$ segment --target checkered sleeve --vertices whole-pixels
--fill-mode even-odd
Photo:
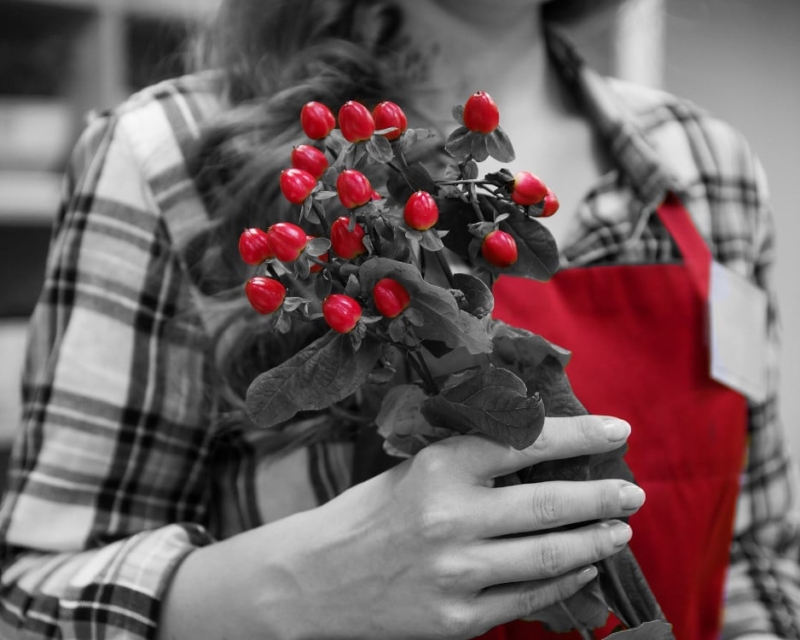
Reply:
[[[33,315],[23,386],[23,421],[13,455],[9,489],[0,510],[0,637],[141,639],[155,637],[160,598],[176,565],[194,548],[212,541],[201,525],[206,511],[210,401],[207,397],[207,337],[193,300],[188,278],[171,245],[169,232],[121,116],[113,114],[94,120],[78,143],[66,178],[64,202],[55,226],[42,294]]]
[[[748,458],[738,505],[736,526],[727,586],[723,638],[732,639],[746,634],[763,633],[771,637],[800,639],[800,521],[798,515],[797,474],[779,422],[777,390],[778,384],[779,328],[771,277],[774,254],[774,230],[767,197],[766,179],[757,160],[752,160],[752,172],[756,195],[754,204],[758,211],[755,234],[754,278],[759,285],[770,293],[767,346],[769,395],[765,403],[750,406],[750,426]]]

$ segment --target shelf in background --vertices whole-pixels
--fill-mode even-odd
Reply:
[[[132,15],[183,19],[192,21],[202,19],[212,13],[219,4],[220,0],[3,0],[10,4],[21,4],[89,11],[107,14],[112,13]]]
[[[58,173],[52,172],[18,171],[0,171],[0,233],[7,234],[9,226],[50,226],[54,220],[60,204],[62,176]]]
[[[21,412],[20,393],[21,375],[24,359],[25,346],[27,337],[27,319],[15,319],[11,320],[1,319],[0,324],[0,361],[3,365],[0,369],[0,450],[8,447],[14,437],[20,422]]]

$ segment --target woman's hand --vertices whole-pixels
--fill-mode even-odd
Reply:
[[[591,416],[547,419],[542,435],[533,446],[521,452],[479,436],[458,436],[435,444],[394,468],[351,489],[325,505],[241,535],[191,554],[179,569],[167,599],[160,638],[221,637],[414,639],[419,638],[472,638],[501,623],[520,618],[573,594],[596,574],[592,564],[618,551],[631,538],[630,528],[622,522],[594,523],[554,532],[553,528],[633,514],[644,501],[643,491],[624,481],[554,482],[493,488],[493,479],[543,461],[603,452],[619,447],[630,432],[627,423]]]

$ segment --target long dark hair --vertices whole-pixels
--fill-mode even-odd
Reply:
[[[305,140],[297,118],[303,104],[314,99],[325,103],[335,111],[347,100],[356,99],[370,105],[382,100],[392,100],[407,106],[414,103],[409,96],[425,82],[426,58],[401,39],[403,13],[399,3],[388,0],[223,0],[215,24],[199,39],[199,66],[220,74],[223,111],[217,119],[207,123],[192,168],[213,222],[186,248],[186,258],[202,291],[213,297],[233,290],[241,303],[241,286],[248,273],[237,254],[237,238],[243,229],[252,226],[265,227],[288,216],[291,209],[279,194],[279,174],[287,165],[291,148]],[[235,330],[217,343],[218,369],[222,386],[231,402],[240,404],[247,385],[260,370],[291,354],[265,347],[263,324],[254,313],[244,313],[233,302],[229,308]],[[545,5],[545,19],[570,20],[612,0],[561,0]]]

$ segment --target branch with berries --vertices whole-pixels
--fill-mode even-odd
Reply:
[[[238,241],[241,258],[254,269],[243,290],[254,310],[268,318],[275,339],[290,337],[297,323],[321,323],[320,336],[253,380],[247,394],[247,410],[254,425],[279,430],[301,412],[330,412],[332,417],[357,414],[359,426],[378,429],[390,454],[408,457],[431,443],[454,434],[481,433],[520,449],[532,445],[542,430],[549,393],[572,399],[571,412],[584,413],[563,373],[570,354],[534,334],[492,319],[494,280],[504,274],[547,281],[558,269],[558,250],[550,232],[538,221],[558,211],[558,197],[532,172],[502,170],[480,175],[479,164],[491,157],[506,164],[516,157],[511,141],[500,125],[499,109],[487,92],[478,92],[452,111],[458,125],[443,144],[450,159],[438,173],[413,157],[416,145],[428,147],[434,132],[411,128],[401,106],[385,101],[370,108],[356,101],[345,102],[336,115],[324,104],[310,101],[301,109],[300,124],[308,140],[294,148],[279,180],[282,195],[297,208],[297,219],[245,230]],[[621,634],[669,638],[655,622],[663,618],[629,551],[601,568],[601,580],[569,602],[569,608],[546,609],[541,618],[554,629],[578,628],[587,639],[591,628],[603,625],[610,608],[629,629]],[[630,476],[619,450],[598,466],[581,459],[559,462],[558,478],[590,480],[593,468],[618,477]],[[500,480],[506,482],[546,480],[532,471]]]

